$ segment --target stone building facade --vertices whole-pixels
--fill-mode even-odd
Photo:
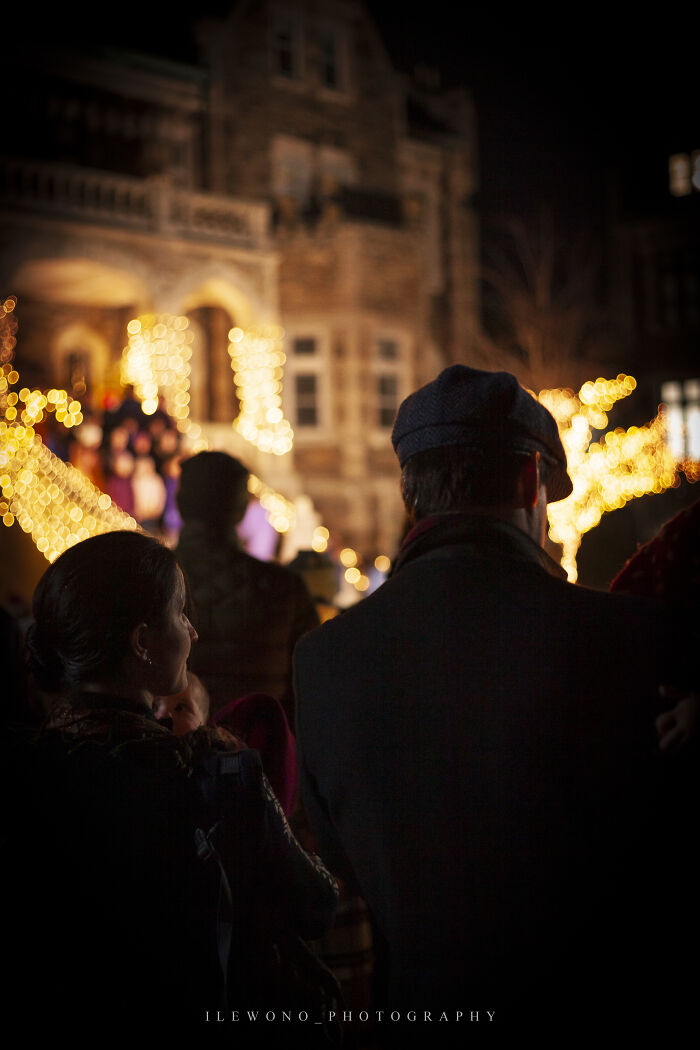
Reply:
[[[27,383],[69,385],[79,373],[95,400],[116,387],[128,320],[148,312],[187,315],[193,335],[190,414],[212,447],[225,447],[289,499],[307,495],[335,545],[355,548],[367,565],[379,553],[392,554],[403,526],[397,468],[390,444],[391,423],[400,399],[447,363],[468,360],[478,337],[478,224],[473,206],[477,164],[474,114],[467,91],[441,92],[434,84],[410,82],[393,69],[367,5],[355,0],[285,2],[241,0],[226,18],[200,22],[191,62],[100,49],[88,54],[17,52],[11,73],[13,129],[4,139],[0,201],[5,235],[0,256],[2,293],[18,295],[20,327],[18,353]],[[295,431],[292,451],[276,456],[256,448],[231,426],[240,409],[230,367],[228,332],[275,324],[284,329],[283,412]]]

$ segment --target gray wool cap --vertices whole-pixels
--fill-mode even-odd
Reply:
[[[452,445],[464,446],[477,453],[538,452],[549,461],[553,469],[547,488],[548,503],[567,498],[573,487],[567,469],[566,456],[555,419],[550,412],[522,387],[514,375],[506,372],[489,372],[457,364],[444,369],[435,379],[407,397],[399,407],[392,433],[392,443],[402,467],[410,457],[427,450]]]

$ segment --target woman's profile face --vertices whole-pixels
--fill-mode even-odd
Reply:
[[[161,624],[149,627],[148,654],[151,660],[152,673],[157,680],[152,691],[160,695],[167,695],[179,693],[187,687],[187,671],[186,664],[192,643],[197,640],[197,634],[185,613],[186,592],[184,580],[181,570],[177,566],[175,585],[169,601]]]

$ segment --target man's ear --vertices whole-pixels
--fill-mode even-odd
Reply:
[[[130,649],[139,661],[149,662],[149,657],[147,645],[147,625],[144,623],[140,623],[130,631]]]
[[[540,480],[539,464],[540,458],[540,452],[534,451],[527,455],[520,470],[517,481],[516,490],[519,506],[528,510],[536,506],[539,498]]]

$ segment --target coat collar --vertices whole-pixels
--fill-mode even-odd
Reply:
[[[549,574],[566,581],[566,573],[546,552],[519,528],[496,517],[458,513],[437,515],[421,520],[406,536],[397,555],[390,575],[394,575],[408,563],[438,549],[450,546],[457,546],[477,553],[492,553],[505,558],[515,558],[537,564]]]

